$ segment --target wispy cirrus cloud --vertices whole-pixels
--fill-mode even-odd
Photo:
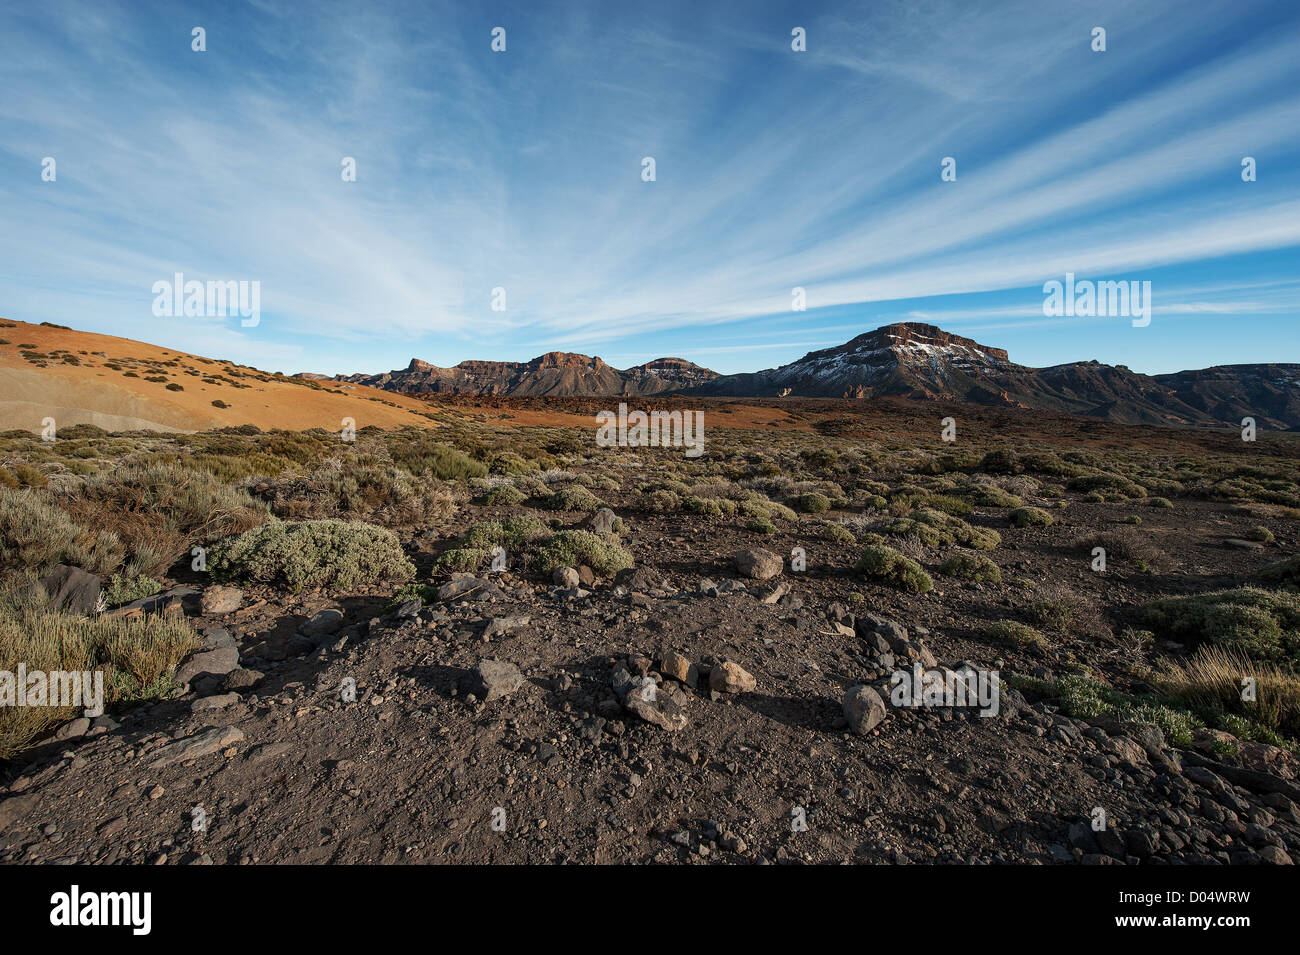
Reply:
[[[280,367],[291,360],[324,372],[398,366],[413,352],[443,365],[476,355],[519,358],[557,347],[655,357],[661,351],[717,356],[724,371],[748,368],[745,355],[761,349],[787,361],[809,341],[869,326],[877,316],[925,313],[938,323],[989,320],[1047,351],[1050,347],[1025,292],[1064,272],[1117,277],[1157,269],[1171,290],[1199,281],[1234,291],[1156,302],[1156,315],[1296,315],[1287,296],[1244,292],[1243,267],[1260,288],[1294,279],[1300,232],[1299,12],[1285,3],[1226,4],[1112,3],[1079,11],[1023,1],[984,11],[959,3],[873,5],[855,14],[747,4],[653,11],[573,6],[541,13],[522,6],[491,15],[450,3],[333,4],[309,18],[296,5],[261,2],[224,7],[65,3],[1,13],[0,192],[8,227],[0,237],[1,314],[66,323]],[[263,326],[224,330],[151,316],[151,283],[178,271],[194,277],[261,280]],[[1214,342],[1183,332],[1162,347],[1216,356]],[[771,325],[771,343],[734,334],[745,322]],[[1111,49],[1093,54],[1087,31],[1106,25]],[[791,26],[808,28],[809,53],[789,51]],[[208,52],[190,52],[189,29],[206,24]],[[1240,181],[1241,156],[1258,157],[1259,182]],[[507,26],[508,52],[490,52],[489,29]],[[58,183],[40,182],[41,157],[58,159]],[[810,311],[791,316],[792,287],[805,287]],[[957,158],[957,182],[939,181],[941,157]],[[340,181],[342,157],[357,159],[358,182]],[[655,156],[659,180],[641,182],[641,158]],[[496,286],[506,288],[507,312],[489,307]],[[1153,322],[1141,350],[1164,334]]]

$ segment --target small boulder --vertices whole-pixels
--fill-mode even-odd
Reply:
[[[252,688],[263,679],[264,674],[260,671],[238,667],[225,675],[220,684],[221,689],[227,691],[244,691]]]
[[[624,568],[615,575],[615,584],[621,586],[634,593],[642,593],[656,588],[657,582],[649,570],[642,567]]]
[[[220,695],[205,697],[195,701],[191,706],[193,712],[223,709],[240,702],[242,698],[234,691]]]
[[[201,650],[191,655],[177,667],[174,678],[177,683],[182,685],[191,683],[198,677],[205,675],[221,677],[227,675],[239,666],[239,652],[233,647],[220,647],[212,650]]]
[[[342,627],[344,620],[343,614],[337,609],[328,608],[319,611],[299,628],[300,633],[308,637],[322,637],[334,634]]]
[[[97,608],[102,586],[98,577],[79,568],[67,565],[57,565],[40,580],[41,585],[49,597],[49,610],[71,614],[90,614]]]
[[[458,574],[449,582],[439,587],[437,594],[439,600],[447,601],[472,595],[479,599],[500,595],[500,590],[493,581],[476,577],[470,574]]]
[[[481,661],[470,671],[468,691],[484,702],[489,702],[503,697],[518,690],[524,683],[523,675],[512,663],[495,659],[486,659]]]
[[[738,664],[732,661],[723,661],[712,668],[709,678],[710,688],[716,691],[730,693],[752,692],[756,686],[755,678]]]
[[[782,558],[778,555],[762,548],[737,551],[733,558],[738,572],[743,576],[760,580],[769,579],[782,573],[783,565]]]
[[[88,733],[91,727],[91,720],[83,716],[72,720],[59,728],[55,735],[56,740],[66,740],[83,737]]]
[[[203,649],[208,650],[236,646],[235,642],[228,630],[221,628],[216,628],[209,631],[204,635],[203,642]]]
[[[883,721],[887,714],[885,703],[877,691],[868,685],[858,685],[849,689],[842,701],[844,717],[853,732],[862,735],[868,733]]]
[[[486,626],[482,635],[484,639],[490,639],[495,636],[515,630],[528,625],[531,618],[525,615],[512,615],[492,618]]]
[[[245,737],[241,730],[233,726],[214,728],[177,741],[164,746],[156,752],[156,757],[150,765],[150,769],[158,769],[206,756],[220,751],[243,741]]]
[[[204,615],[211,615],[224,614],[234,612],[242,607],[244,599],[242,591],[235,587],[220,585],[216,585],[206,588],[201,599],[201,610]]]
[[[585,529],[598,534],[609,534],[614,533],[617,517],[611,509],[604,507],[599,509],[588,517],[584,523]]]
[[[569,567],[556,567],[552,575],[552,580],[555,585],[563,589],[573,589],[579,586],[580,580],[578,572],[575,568]]]
[[[662,657],[659,667],[661,673],[693,688],[697,686],[699,678],[699,671],[698,667],[681,654],[674,651],[669,651]]]

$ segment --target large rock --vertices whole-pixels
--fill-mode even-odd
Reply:
[[[843,699],[843,712],[850,728],[855,734],[867,734],[883,721],[888,713],[882,697],[871,686],[858,685],[849,689]]]
[[[628,694],[624,704],[628,711],[644,720],[669,731],[678,731],[688,726],[688,719],[683,707],[671,693],[657,689],[652,694],[642,695],[638,690]]]
[[[714,666],[710,672],[709,681],[710,688],[716,691],[730,693],[752,692],[756,686],[755,678],[738,664],[732,661],[725,661]]]
[[[89,614],[97,608],[101,590],[100,578],[79,568],[67,565],[57,565],[41,579],[40,583],[49,597],[50,610],[73,614]]]
[[[615,694],[627,711],[648,722],[670,731],[677,731],[686,727],[689,723],[685,711],[686,696],[681,691],[668,685],[658,685],[650,676],[633,676],[621,668],[613,675],[613,687]]]
[[[693,688],[698,684],[699,674],[698,667],[681,654],[674,651],[666,652],[660,662],[660,672],[665,676],[670,677]]]
[[[643,592],[657,588],[657,581],[650,571],[643,567],[639,567],[621,569],[615,576],[615,584],[626,588],[632,592]]]
[[[532,618],[526,615],[511,615],[492,618],[486,626],[482,634],[483,639],[488,639],[527,626]]]
[[[209,650],[202,650],[191,655],[178,666],[175,672],[175,679],[178,684],[189,684],[199,677],[206,675],[218,677],[224,677],[239,666],[239,652],[234,646],[224,646]]]
[[[487,702],[501,698],[517,690],[523,685],[524,679],[519,670],[509,662],[493,659],[486,659],[479,662],[470,673],[468,687],[468,691],[474,694],[479,700]]]
[[[737,570],[741,575],[754,579],[763,580],[771,578],[781,574],[783,567],[782,558],[778,555],[762,548],[737,551],[733,557]]]
[[[338,609],[328,608],[318,612],[308,621],[299,628],[299,632],[308,637],[322,637],[334,634],[342,627],[344,620],[343,614]]]
[[[205,590],[201,599],[201,610],[203,614],[210,615],[224,614],[234,612],[242,607],[244,598],[242,591],[235,587],[219,585],[209,587]]]
[[[462,598],[488,599],[501,594],[500,588],[491,580],[476,577],[470,574],[458,574],[453,576],[451,581],[439,587],[437,594],[439,600],[446,601]]]
[[[150,765],[150,769],[157,769],[203,757],[222,750],[243,741],[244,733],[236,727],[229,726],[214,728],[164,746],[157,752],[157,756]]]
[[[221,682],[220,688],[225,691],[244,691],[252,688],[264,678],[264,674],[259,671],[240,667],[229,672]]]
[[[580,580],[578,572],[575,568],[569,567],[558,567],[553,571],[552,580],[555,585],[564,589],[572,589],[579,586]]]
[[[586,529],[598,534],[610,534],[614,532],[615,524],[617,518],[614,512],[608,508],[600,508],[588,517],[584,523]]]
[[[865,638],[869,634],[876,634],[891,644],[908,641],[909,635],[907,629],[896,621],[871,614],[864,614],[855,618],[854,626],[859,636]]]

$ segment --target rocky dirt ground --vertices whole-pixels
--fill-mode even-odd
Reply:
[[[965,519],[1002,534],[995,556],[1014,587],[940,576],[930,592],[913,594],[864,580],[852,567],[861,544],[813,539],[800,523],[759,535],[731,520],[620,508],[635,566],[604,579],[582,566],[544,578],[523,568],[450,574],[430,570],[432,557],[473,523],[528,511],[475,503],[445,527],[406,529],[405,547],[437,592],[394,605],[391,587],[293,594],[251,583],[215,584],[203,575],[177,571],[169,590],[129,611],[185,614],[203,637],[204,649],[181,665],[175,698],[70,723],[5,770],[0,812],[0,861],[8,863],[187,864],[316,863],[887,863],[1174,864],[1289,863],[1300,849],[1300,793],[1292,750],[1256,743],[1230,754],[1212,745],[1174,745],[1153,725],[1107,717],[1071,719],[1056,701],[1003,685],[996,717],[961,708],[845,705],[855,687],[875,686],[887,702],[889,673],[914,663],[1051,679],[1086,659],[1094,669],[1124,671],[1130,653],[1115,618],[1150,596],[1224,586],[1279,555],[1226,544],[1242,522],[1219,502],[1180,499],[1175,510],[1142,509],[1144,533],[1160,548],[1159,566],[1094,575],[1069,542],[1134,512],[1129,502],[1091,503],[1076,496],[1051,527],[1008,527],[1003,509],[978,507]],[[1079,620],[1044,648],[991,644],[982,627],[1056,595],[1070,595]],[[1278,518],[1276,547],[1295,548],[1297,521]],[[565,525],[589,526],[613,515],[560,514]],[[791,566],[796,547],[807,549],[807,568]]]

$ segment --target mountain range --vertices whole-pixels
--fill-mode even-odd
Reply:
[[[378,375],[335,376],[332,380],[403,393],[547,396],[608,395],[613,396],[674,395],[708,397],[797,397],[868,399],[885,396],[958,401],[1072,413],[1124,423],[1187,425],[1236,425],[1249,416],[1261,426],[1281,430],[1300,429],[1300,363],[1229,365],[1151,376],[1092,360],[1035,368],[1012,362],[1007,352],[923,323],[896,323],[862,334],[839,346],[812,352],[782,367],[726,376],[680,358],[663,358],[624,370],[613,368],[597,357],[555,351],[526,362],[465,361],[446,369],[413,358],[407,368]]]
[[[595,395],[648,395],[687,390],[719,377],[718,373],[679,358],[662,358],[624,370],[614,368],[598,357],[562,352],[550,352],[526,362],[464,361],[453,367],[444,368],[413,358],[406,368],[379,375],[354,374],[336,377],[332,380],[407,393],[550,396]],[[306,376],[321,380],[322,376]]]

